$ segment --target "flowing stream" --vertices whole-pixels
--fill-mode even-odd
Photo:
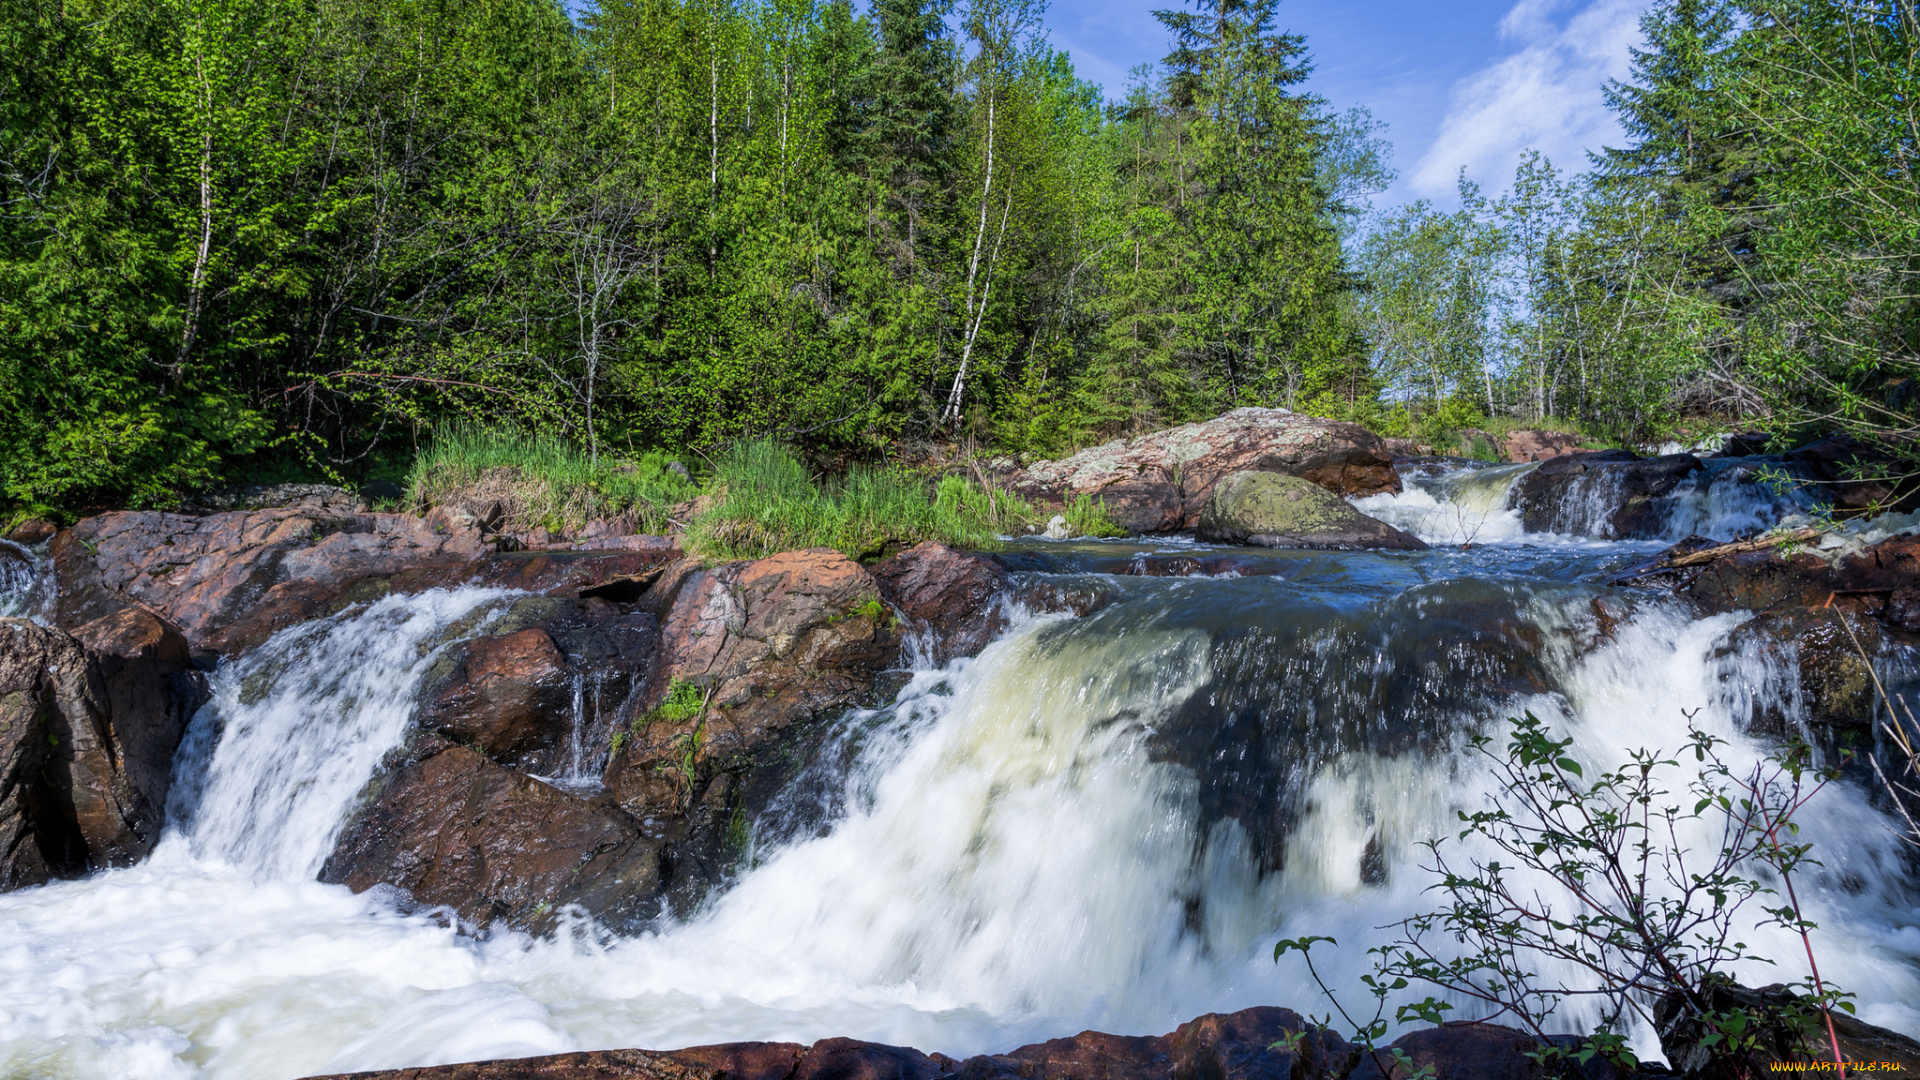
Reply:
[[[0,896],[0,1075],[25,1077],[266,1078],[610,1047],[854,1036],[957,1054],[997,1051],[1086,1029],[1158,1034],[1199,1013],[1270,1003],[1328,1011],[1297,961],[1272,962],[1277,937],[1328,934],[1321,968],[1350,995],[1385,925],[1435,905],[1419,846],[1498,789],[1463,739],[1527,708],[1570,736],[1589,767],[1621,763],[1634,747],[1680,748],[1686,718],[1723,739],[1736,770],[1769,750],[1746,729],[1762,705],[1798,715],[1777,658],[1733,647],[1737,615],[1695,620],[1670,602],[1592,583],[1661,546],[1526,534],[1504,500],[1522,465],[1432,475],[1362,507],[1446,545],[1424,553],[1255,552],[1222,576],[1144,577],[1124,573],[1137,558],[1203,553],[1191,542],[1015,543],[1009,561],[1064,586],[1109,591],[1112,602],[1084,618],[1024,613],[978,657],[918,667],[888,706],[847,716],[837,730],[851,767],[804,785],[756,824],[753,855],[732,886],[691,919],[624,939],[577,920],[554,938],[474,937],[379,890],[360,895],[312,880],[358,793],[406,732],[419,682],[445,643],[483,630],[506,594],[471,588],[392,598],[288,631],[214,675],[214,700],[196,717],[178,762],[169,835],[143,865]],[[1920,896],[1888,824],[1859,786],[1824,791],[1804,821],[1822,866],[1802,881],[1825,977],[1856,994],[1863,1019],[1920,1035]],[[1687,531],[1731,532],[1796,509],[1776,498],[1704,484]],[[1790,981],[1804,974],[1797,939],[1757,925],[1742,938],[1777,965],[1740,971],[1748,981]],[[1717,832],[1682,837],[1707,851]],[[1594,1019],[1569,1009],[1569,1029]],[[1471,548],[1454,531],[1472,521]]]

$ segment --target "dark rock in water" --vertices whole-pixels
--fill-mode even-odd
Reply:
[[[531,1058],[349,1074],[359,1080],[913,1080],[953,1077],[957,1080],[1339,1080],[1352,1068],[1353,1046],[1288,1009],[1259,1007],[1233,1013],[1204,1015],[1161,1037],[1123,1036],[1092,1032],[958,1061],[944,1055],[843,1038],[824,1039],[810,1046],[790,1043],[734,1043],[671,1051],[609,1050]],[[1449,1072],[1441,1060],[1437,1080],[1479,1080],[1479,1074]],[[1301,1034],[1297,1049],[1285,1049],[1283,1040]],[[347,1080],[346,1074],[310,1080]]]
[[[149,852],[161,832],[172,760],[191,711],[200,703],[201,686],[188,668],[186,642],[179,632],[145,611],[122,612],[80,629],[76,637],[16,619],[0,619],[0,889],[16,888],[137,861]]]
[[[1131,532],[1172,532],[1195,527],[1216,483],[1224,476],[1248,469],[1299,475],[1340,495],[1368,495],[1401,490],[1390,453],[1380,438],[1359,425],[1316,418],[1279,409],[1240,408],[1205,423],[1190,424],[1131,439],[1116,440],[1057,461],[1041,461],[1007,475],[1008,485],[1025,497],[1050,507],[1083,496],[1103,500],[1110,518]]]
[[[568,741],[576,734],[590,744],[586,752],[596,758],[610,733],[605,728],[624,714],[624,705],[638,694],[651,672],[658,636],[654,618],[646,613],[623,613],[612,604],[593,599],[582,601],[537,597],[518,601],[494,625],[495,632],[454,645],[429,678],[418,723],[459,743],[474,746],[498,762],[539,774],[555,774],[568,766]]]
[[[451,906],[463,920],[484,927],[495,923],[538,930],[550,926],[560,907],[575,903],[614,928],[636,925],[657,914],[660,848],[623,814],[494,763],[481,753],[428,736],[421,756],[389,777],[372,803],[346,827],[320,873],[320,880],[362,891],[383,883],[403,889],[418,904]]]
[[[1204,542],[1247,544],[1261,547],[1330,550],[1380,549],[1426,550],[1424,541],[1356,510],[1342,498],[1309,481],[1277,473],[1248,471],[1227,475],[1216,484],[1199,521],[1196,538]]]
[[[1792,709],[1808,723],[1837,728],[1850,728],[1871,738],[1877,701],[1873,672],[1868,658],[1879,655],[1884,636],[1875,620],[1842,610],[1789,606],[1762,613],[1734,630],[1729,644],[1734,649],[1755,645],[1763,653],[1793,660],[1785,668],[1796,681],[1785,695],[1761,695],[1772,702],[1770,710],[1750,719],[1759,729],[1782,734],[1789,719],[1780,709]]]
[[[885,598],[907,618],[913,628],[928,634],[934,645],[934,662],[943,663],[954,656],[973,655],[1005,627],[1006,619],[997,601],[1011,591],[1007,573],[988,557],[957,552],[930,540],[902,552],[873,567],[871,571]]]
[[[51,522],[41,518],[29,518],[13,526],[6,534],[4,538],[17,544],[34,545],[50,539],[58,532],[58,527]]]
[[[1687,478],[1703,470],[1701,461],[1688,453],[1645,459],[1625,449],[1564,454],[1547,460],[1521,479],[1513,492],[1511,505],[1521,511],[1527,531],[1597,536],[1612,539],[1655,539],[1665,534],[1668,510],[1659,500]]]

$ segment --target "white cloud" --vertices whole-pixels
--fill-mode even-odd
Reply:
[[[1603,103],[1602,88],[1607,79],[1626,77],[1630,66],[1629,48],[1639,40],[1638,19],[1650,4],[1642,0],[1519,0],[1500,23],[1501,36],[1517,48],[1502,58],[1455,83],[1439,133],[1414,168],[1409,183],[1415,194],[1443,199],[1452,194],[1457,173],[1462,167],[1489,192],[1505,190],[1520,152],[1536,147],[1567,172],[1586,168],[1585,152],[1619,142],[1620,130]]]

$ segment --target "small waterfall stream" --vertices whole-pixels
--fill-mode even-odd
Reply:
[[[220,672],[177,764],[173,823],[157,854],[140,866],[0,896],[0,1076],[259,1079],[603,1047],[857,1036],[956,1054],[998,1050],[1087,1028],[1157,1034],[1199,1013],[1269,1003],[1326,1011],[1300,967],[1270,960],[1275,938],[1321,933],[1341,942],[1331,967],[1350,994],[1383,925],[1433,906],[1418,844],[1494,792],[1493,776],[1462,748],[1464,737],[1528,708],[1570,735],[1590,765],[1618,764],[1634,747],[1679,747],[1687,709],[1745,765],[1769,749],[1747,729],[1759,706],[1780,696],[1778,662],[1729,645],[1738,615],[1695,620],[1671,602],[1590,583],[1657,545],[1526,536],[1505,500],[1527,465],[1427,476],[1362,507],[1451,546],[1417,554],[1266,552],[1260,574],[1151,579],[1090,570],[1190,543],[1028,545],[1063,584],[1096,579],[1114,602],[1084,618],[1024,613],[977,657],[918,667],[889,705],[847,715],[837,730],[852,765],[828,787],[828,826],[788,827],[776,813],[758,823],[751,864],[695,917],[623,939],[576,920],[548,940],[505,932],[478,939],[380,889],[360,895],[312,880],[348,809],[407,730],[420,680],[443,645],[483,630],[505,594],[472,588],[394,597],[285,632]],[[1920,1034],[1920,912],[1898,842],[1861,787],[1842,784],[1821,795],[1806,834],[1825,865],[1804,882],[1826,977],[1858,994],[1863,1019]],[[606,706],[583,680],[564,785],[590,787]],[[1743,938],[1779,963],[1741,974],[1767,982],[1798,977],[1797,942],[1758,924]],[[1744,509],[1706,485],[1701,520],[1732,522]],[[1469,551],[1446,531],[1472,517],[1478,532]]]

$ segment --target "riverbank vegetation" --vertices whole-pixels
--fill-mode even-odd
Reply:
[[[1438,442],[1465,428],[1562,422],[1599,441],[1645,442],[1686,430],[1758,425],[1784,437],[1838,427],[1913,456],[1919,234],[1910,100],[1920,77],[1912,6],[1865,0],[1661,0],[1629,81],[1610,91],[1629,138],[1581,172],[1531,156],[1498,198],[1463,178],[1460,207],[1369,208],[1391,179],[1384,131],[1364,113],[1299,91],[1311,59],[1271,0],[1204,0],[1164,15],[1171,51],[1109,102],[1044,37],[1035,0],[818,0],[606,0],[573,18],[549,0],[418,6],[383,0],[112,0],[86,5],[0,0],[0,499],[30,506],[167,505],[192,489],[256,478],[397,476],[445,424],[506,425],[628,463],[772,438],[823,462],[879,461],[900,444],[969,440],[995,452],[1041,456],[1250,404],[1291,407]],[[622,478],[602,478],[608,500],[657,505]]]

